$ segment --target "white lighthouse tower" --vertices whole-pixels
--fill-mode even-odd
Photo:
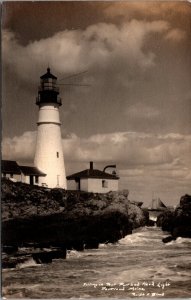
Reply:
[[[66,189],[66,180],[64,160],[62,145],[61,132],[61,124],[59,114],[59,108],[62,104],[61,99],[59,96],[59,89],[56,84],[57,78],[50,73],[50,68],[48,68],[47,73],[40,77],[41,79],[37,98],[36,103],[39,107],[39,116],[37,124],[38,128],[37,135],[36,150],[35,154],[34,165],[40,170],[47,175],[44,177],[39,177],[39,185],[46,185],[50,188],[60,187]]]

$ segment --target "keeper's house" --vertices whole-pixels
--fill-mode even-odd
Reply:
[[[90,162],[90,168],[74,174],[67,176],[67,184],[68,190],[79,190],[88,192],[99,193],[106,193],[110,191],[118,191],[119,186],[119,178],[114,170],[112,174],[108,173],[105,172],[105,169],[111,167],[109,168],[117,167],[114,165],[105,167],[103,171],[98,170],[93,168],[93,162]]]
[[[33,185],[39,185],[39,177],[43,177],[47,175],[46,174],[40,171],[38,168],[29,166],[22,166],[18,165],[16,161],[6,160],[2,160],[1,163],[1,169],[2,177],[8,178],[9,179],[15,182],[20,182],[27,183]]]

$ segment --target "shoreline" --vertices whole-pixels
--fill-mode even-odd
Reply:
[[[66,257],[66,250],[73,250],[82,251],[84,248],[89,249],[97,249],[100,243],[114,243],[129,234],[131,234],[133,229],[146,225],[149,221],[147,212],[143,210],[135,204],[131,203],[126,192],[111,192],[104,194],[99,194],[74,191],[67,191],[60,189],[47,189],[28,185],[21,183],[14,183],[5,179],[2,182],[2,206],[3,210],[2,223],[2,242],[4,251],[11,253],[7,255],[18,254],[17,249],[23,246],[27,248],[32,245],[39,249],[47,248],[58,249],[48,253],[40,251],[33,255],[37,261],[49,262],[55,257]]]

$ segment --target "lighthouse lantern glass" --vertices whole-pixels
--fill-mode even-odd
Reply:
[[[39,105],[42,103],[55,103],[61,105],[62,105],[62,103],[60,97],[58,97],[59,93],[59,89],[57,85],[57,79],[54,75],[50,73],[50,69],[48,67],[47,72],[47,73],[42,76],[41,75],[40,85],[38,91],[38,98],[36,102],[37,105]]]
[[[48,78],[44,78],[46,79],[41,79],[41,86],[43,90],[55,90],[56,86],[56,79]]]

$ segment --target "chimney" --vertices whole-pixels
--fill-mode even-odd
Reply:
[[[93,170],[93,161],[90,161],[90,170]]]

